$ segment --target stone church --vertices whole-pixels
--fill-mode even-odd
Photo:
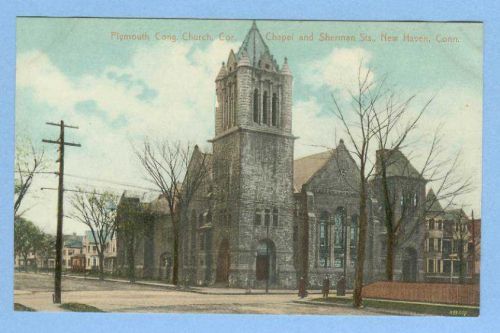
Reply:
[[[297,138],[292,134],[292,74],[286,57],[281,65],[274,58],[254,22],[237,53],[230,51],[227,62],[223,63],[215,80],[217,104],[215,112],[215,136],[211,139],[212,153],[205,156],[210,165],[210,172],[187,210],[188,221],[181,226],[180,280],[187,284],[255,288],[296,288],[298,278],[304,276],[312,287],[319,285],[326,274],[335,282],[342,275],[351,284],[355,269],[359,201],[356,189],[359,183],[359,169],[341,139],[336,149],[294,160],[294,142]],[[371,184],[370,215],[366,267],[366,280],[372,281],[381,277],[384,271],[384,226],[379,215],[380,208],[377,199],[377,177]],[[418,236],[398,251],[395,268],[397,279],[418,280],[422,270],[421,241]],[[413,173],[392,174],[395,186],[394,195],[401,195],[396,188],[407,181],[420,184],[415,203],[423,204],[425,195],[425,181]],[[191,159],[199,159],[203,153],[196,148]]]

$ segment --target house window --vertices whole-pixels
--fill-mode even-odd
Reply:
[[[429,230],[434,230],[435,228],[435,224],[434,220],[431,220],[429,223]]]
[[[430,273],[434,273],[434,259],[428,259],[428,263],[427,272]]]
[[[263,98],[263,123],[267,125],[268,123],[268,96],[267,91],[264,91]]]
[[[273,208],[273,226],[277,226],[278,225],[278,221],[279,217],[278,210],[277,208]]]
[[[259,93],[258,89],[256,89],[254,90],[253,99],[253,121],[257,123],[259,122]]]
[[[346,215],[344,207],[338,207],[335,214],[334,227],[334,242],[335,264],[336,267],[343,267],[344,258],[345,250],[345,241]]]
[[[272,126],[277,126],[277,121],[278,105],[278,101],[276,93],[274,93],[272,97],[272,116],[271,114],[272,122]]]
[[[319,231],[319,263],[320,267],[328,267],[329,259],[329,247],[330,249],[328,230],[329,214],[326,212],[322,212],[320,216]]]
[[[262,211],[260,209],[256,209],[255,214],[255,216],[254,221],[255,225],[261,225],[262,221]]]
[[[429,238],[428,241],[428,251],[430,252],[434,251],[434,240],[433,238]]]

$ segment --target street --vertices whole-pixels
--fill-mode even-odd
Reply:
[[[294,303],[298,298],[296,294],[275,294],[271,295],[253,294],[248,295],[240,294],[231,295],[223,294],[203,294],[186,291],[169,290],[161,287],[148,286],[125,283],[63,277],[62,286],[63,293],[62,298],[62,303],[76,302],[93,306],[107,312],[167,313],[206,313],[293,314],[342,315],[374,315],[382,313],[369,309],[355,309],[347,307],[320,306]],[[57,306],[52,303],[53,276],[46,274],[24,273],[15,273],[15,281],[14,302],[30,307],[38,311],[63,311]],[[313,295],[308,298],[316,298],[320,295]]]

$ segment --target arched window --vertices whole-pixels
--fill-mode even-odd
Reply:
[[[232,86],[229,86],[228,96],[229,94],[228,109],[226,126],[228,128],[232,127],[231,126],[232,121],[233,105],[233,91]]]
[[[329,238],[328,228],[329,220],[329,216],[328,212],[322,212],[320,216],[319,227],[319,263],[320,267],[329,267],[329,252],[330,247]]]
[[[260,209],[256,209],[255,211],[254,224],[257,225],[261,225],[262,223],[262,210]]]
[[[259,122],[259,93],[258,89],[255,89],[253,95],[253,121],[257,123]]]
[[[226,129],[227,127],[228,108],[228,102],[229,104],[227,93],[225,95],[225,99],[223,111],[223,128]]]
[[[279,217],[278,210],[277,208],[273,208],[273,226],[277,226],[279,221],[278,222]]]
[[[335,214],[334,229],[334,245],[335,263],[335,267],[343,267],[344,262],[345,246],[345,241],[346,215],[344,207],[338,207]]]
[[[267,91],[264,91],[263,98],[263,122],[264,124],[268,124],[268,96]]]
[[[265,213],[264,218],[265,226],[269,226],[270,225],[270,221],[271,217],[270,209],[265,209]]]
[[[278,101],[276,93],[273,93],[272,100],[272,114],[271,119],[272,117],[272,126],[277,126],[278,114]]]
[[[236,102],[237,98],[236,85],[235,83],[233,86],[233,98],[232,115],[232,120],[231,124],[233,127],[236,123]]]
[[[350,238],[350,254],[351,260],[355,260],[356,258],[357,253],[356,248],[357,250],[358,232],[358,215],[354,214],[356,215],[352,215],[351,219]]]

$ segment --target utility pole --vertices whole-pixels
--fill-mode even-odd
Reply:
[[[58,126],[60,129],[60,135],[58,141],[42,139],[44,143],[59,144],[59,157],[57,162],[59,162],[59,166],[58,201],[57,224],[56,249],[55,272],[54,294],[53,297],[53,302],[59,304],[61,303],[61,283],[62,267],[61,263],[62,257],[63,233],[63,196],[64,188],[63,184],[64,172],[64,147],[67,146],[81,147],[80,144],[65,142],[64,135],[64,128],[78,129],[78,127],[74,126],[65,125],[61,119],[60,123],[55,123],[47,122],[46,125]]]

